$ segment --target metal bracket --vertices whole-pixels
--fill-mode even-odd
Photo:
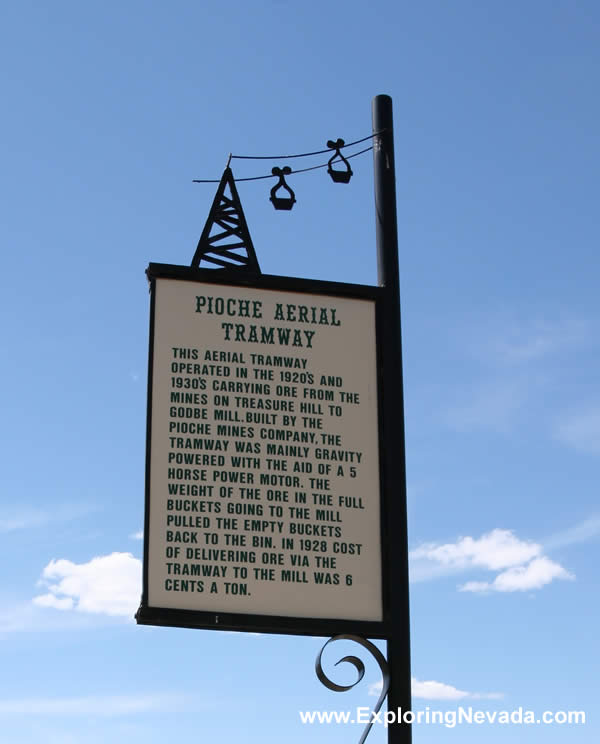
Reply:
[[[341,658],[335,665],[345,662],[351,663],[358,672],[358,679],[351,685],[339,685],[328,678],[323,670],[321,662],[322,655],[325,649],[329,644],[339,640],[349,640],[357,643],[370,652],[379,665],[382,675],[382,691],[373,710],[373,715],[364,730],[358,744],[364,744],[373,723],[387,695],[390,682],[389,668],[386,659],[378,648],[371,642],[359,636],[348,634],[340,634],[329,639],[320,650],[315,663],[315,670],[318,678],[328,689],[338,692],[345,692],[355,687],[364,678],[365,666],[361,659],[351,655]]]

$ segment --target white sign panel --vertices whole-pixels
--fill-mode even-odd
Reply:
[[[148,606],[196,611],[371,621],[382,621],[380,486],[375,301],[367,299],[160,278],[156,280],[152,369],[148,544],[147,548]]]

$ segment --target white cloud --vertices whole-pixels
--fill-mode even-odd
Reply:
[[[136,540],[143,540],[144,536],[144,531],[140,530],[130,535],[130,538]]]
[[[469,697],[469,693],[447,684],[431,680],[422,682],[412,677],[411,684],[412,695],[416,698],[435,700],[457,700]]]
[[[550,583],[555,579],[574,579],[574,576],[557,563],[544,556],[534,559],[526,565],[513,567],[501,573],[491,582],[468,582],[460,587],[460,591],[480,593],[492,591],[499,592],[511,592],[538,589]]]
[[[475,593],[509,592],[539,589],[557,579],[571,579],[575,577],[557,563],[544,556],[542,546],[538,543],[518,539],[511,530],[495,529],[477,539],[469,536],[460,538],[456,542],[443,544],[427,543],[409,552],[411,581],[430,580],[444,575],[478,569],[500,572],[492,581],[470,581],[459,586],[459,591]],[[590,525],[588,531],[594,528]]]
[[[39,606],[90,613],[99,613],[111,615],[132,617],[138,605],[141,592],[142,566],[141,561],[129,553],[115,553],[109,555],[96,557],[86,563],[77,564],[65,559],[53,560],[43,569],[42,582],[48,586],[48,593],[35,597],[32,601]]]
[[[0,699],[0,715],[55,715],[66,716],[89,715],[110,717],[152,712],[175,712],[194,709],[199,707],[197,698],[184,694],[154,694],[111,696],[93,696],[69,698],[42,698]]]
[[[52,594],[47,594],[45,595],[40,595],[34,599],[35,604],[42,607],[52,607],[56,609],[67,610],[73,609],[74,605],[74,601],[72,597],[64,597],[60,598]]]
[[[541,553],[541,546],[535,543],[518,539],[511,530],[495,529],[476,539],[469,536],[460,538],[456,543],[439,544],[431,543],[425,544],[415,549],[410,552],[410,559],[416,561],[428,561],[452,569],[463,569],[471,567],[481,567],[493,570],[497,570],[521,564],[533,558]]]
[[[491,591],[492,584],[490,582],[482,581],[470,581],[458,587],[460,592],[485,593]]]
[[[416,698],[432,700],[457,700],[466,698],[477,699],[499,699],[503,697],[503,693],[473,693],[465,691],[444,683],[432,680],[421,681],[413,677],[411,679],[411,687],[412,697]],[[382,681],[370,685],[368,693],[372,696],[377,696],[381,693],[382,687]]]
[[[571,447],[583,453],[596,455],[600,454],[600,407],[596,406],[584,411],[572,414],[564,419],[558,426],[556,430],[556,438]]]

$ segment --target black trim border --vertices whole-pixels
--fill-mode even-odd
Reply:
[[[234,271],[203,269],[160,263],[150,263],[146,271],[150,286],[150,307],[146,442],[144,544],[143,589],[140,606],[135,615],[137,624],[188,628],[297,635],[324,636],[350,632],[368,638],[389,639],[394,632],[390,610],[391,601],[390,560],[393,533],[387,517],[390,510],[385,498],[391,489],[386,488],[385,459],[386,444],[384,434],[391,426],[383,426],[386,413],[383,382],[384,295],[386,290],[381,287],[270,275],[256,275],[238,269]],[[214,284],[317,294],[328,296],[373,300],[375,304],[376,330],[376,348],[379,448],[381,556],[381,576],[383,620],[379,622],[337,618],[312,618],[255,614],[220,613],[148,606],[148,577],[150,502],[150,478],[154,339],[156,279],[171,279]]]

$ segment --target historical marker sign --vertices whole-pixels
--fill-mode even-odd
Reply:
[[[152,289],[144,590],[138,621],[159,624],[313,633],[327,632],[331,620],[337,629],[361,627],[372,636],[382,635],[385,615],[382,578],[385,555],[382,527],[379,414],[382,403],[378,372],[378,288],[262,276],[245,282],[206,271],[152,264],[148,270]]]
[[[374,655],[383,674],[383,688],[374,713],[387,695],[389,710],[411,709],[411,691],[403,387],[392,104],[388,95],[373,99],[373,146],[378,277],[379,287],[303,280],[261,274],[230,168],[226,168],[190,267],[151,263],[147,271],[151,292],[143,591],[136,619],[140,624],[320,635],[354,640]],[[411,744],[410,723],[388,726],[389,744]],[[324,674],[318,653],[316,676],[331,690],[346,691]],[[387,640],[388,659],[368,641],[368,637]],[[222,269],[199,269],[202,263]]]

